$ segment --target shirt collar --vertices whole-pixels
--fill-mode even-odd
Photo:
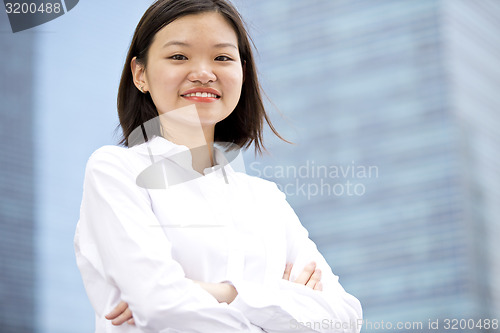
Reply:
[[[165,157],[188,150],[190,149],[184,145],[179,145],[172,142],[162,137],[158,136],[154,136],[146,142],[134,146],[129,148],[139,154],[152,156],[154,157],[159,156],[163,156]]]
[[[152,164],[161,161],[162,158],[166,158],[174,162],[185,169],[192,170],[192,158],[190,150],[187,146],[174,143],[160,136],[155,136],[148,141],[138,145],[128,148],[139,154],[149,156],[151,160]],[[223,167],[226,170],[231,171],[233,170],[230,163],[238,153],[238,151],[227,149],[228,146],[220,145],[223,148],[220,148],[216,145],[214,145],[214,166],[204,169],[205,176],[209,173],[214,172]]]

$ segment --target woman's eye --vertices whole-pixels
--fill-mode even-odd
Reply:
[[[172,56],[171,55],[170,59],[175,60],[187,60],[187,58],[183,55],[177,54]]]
[[[227,56],[219,56],[214,59],[217,61],[228,61],[233,60]]]

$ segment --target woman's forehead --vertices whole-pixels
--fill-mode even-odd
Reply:
[[[204,40],[209,39],[209,41],[215,45],[221,44],[234,44],[237,48],[237,43],[238,37],[233,27],[221,13],[211,12],[205,13],[186,15],[175,20],[164,27],[156,34],[155,39],[162,47],[174,44],[180,45],[182,43],[189,44],[202,38]]]

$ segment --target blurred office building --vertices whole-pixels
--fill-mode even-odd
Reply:
[[[270,147],[272,155],[259,163],[249,164],[246,171],[277,181],[346,289],[362,301],[366,323],[362,328],[364,332],[388,331],[414,332],[437,331],[428,324],[439,320],[439,329],[443,331],[446,319],[459,319],[458,331],[477,332],[495,331],[492,319],[500,319],[499,247],[500,217],[500,2],[456,0],[444,1],[317,1],[240,1],[244,14],[253,30],[260,57],[260,68],[268,94],[286,117],[273,117],[283,135],[297,144],[291,147],[275,139]],[[476,319],[474,328],[471,320],[464,326],[464,319]],[[398,330],[397,322],[407,325]]]
[[[0,332],[34,332],[35,327],[32,319],[35,315],[35,246],[34,183],[33,114],[32,108],[34,88],[31,84],[33,77],[33,35],[14,36],[3,32],[0,36],[0,58],[3,64],[0,68],[0,137]],[[0,13],[0,31],[9,31],[7,16]]]

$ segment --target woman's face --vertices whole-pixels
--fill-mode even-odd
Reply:
[[[210,12],[182,17],[170,23],[157,33],[148,52],[146,68],[136,63],[134,58],[131,65],[136,84],[142,85],[145,92],[149,92],[160,115],[194,103],[198,112],[202,126],[213,126],[228,116],[234,109],[239,101],[243,80],[243,70],[239,53],[237,35],[232,27],[221,14]]]

